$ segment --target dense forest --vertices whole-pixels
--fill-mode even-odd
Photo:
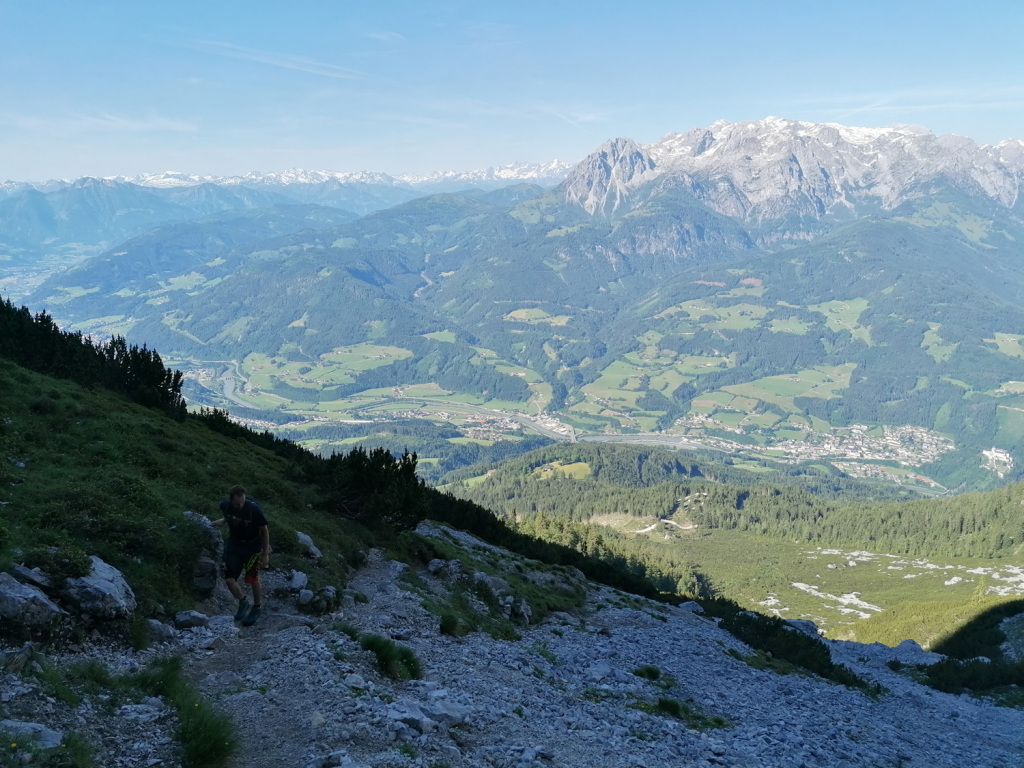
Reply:
[[[770,481],[735,483],[739,469],[712,482],[697,464],[685,464],[670,452],[614,445],[594,446],[555,446],[509,460],[479,483],[453,482],[451,492],[508,516],[529,531],[538,525],[585,523],[603,515],[620,514],[693,523],[698,533],[717,529],[747,531],[763,536],[822,545],[842,545],[906,555],[1000,558],[1019,554],[1024,544],[1024,517],[1020,513],[1024,490],[1016,484],[988,493],[967,494],[947,499],[879,502],[862,496],[860,501],[850,500],[865,491],[852,484],[847,494],[818,483],[810,488]],[[588,465],[585,478],[561,471],[537,472],[555,462]],[[466,476],[468,469],[454,474]]]

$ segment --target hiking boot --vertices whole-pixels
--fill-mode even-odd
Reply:
[[[250,604],[247,599],[243,598],[239,603],[238,608],[234,616],[234,621],[240,621],[244,619],[249,612]]]
[[[261,606],[254,606],[242,622],[242,626],[246,626],[246,627],[254,625],[261,615]]]

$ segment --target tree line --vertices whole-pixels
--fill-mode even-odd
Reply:
[[[619,514],[694,523],[697,531],[734,530],[814,545],[854,547],[905,555],[998,558],[1012,556],[1024,550],[1024,517],[1019,513],[1024,500],[1024,486],[1016,484],[985,493],[964,494],[955,498],[890,502],[848,500],[841,491],[816,495],[806,488],[768,483],[740,485],[711,481],[691,467],[684,473],[668,464],[648,460],[643,451],[617,446],[602,446],[602,451],[588,451],[580,446],[556,446],[510,460],[480,483],[451,485],[453,493],[496,511],[529,530],[538,525],[548,531],[556,520],[561,525],[581,525],[605,515]],[[546,476],[533,471],[556,459],[558,455],[566,461],[592,460],[590,477],[576,478],[556,471]]]
[[[186,403],[181,394],[182,373],[165,367],[159,353],[144,346],[129,345],[123,337],[115,335],[107,342],[96,342],[79,332],[63,332],[46,312],[32,314],[27,307],[16,308],[9,299],[0,302],[0,356],[36,372],[74,381],[86,387],[100,386],[126,396],[139,404],[160,409],[179,420],[185,417]]]

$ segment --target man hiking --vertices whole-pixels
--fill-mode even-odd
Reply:
[[[246,498],[246,490],[239,484],[230,489],[228,498],[219,502],[223,517],[211,523],[218,527],[228,523],[229,535],[225,551],[225,582],[231,593],[239,602],[234,618],[245,626],[253,626],[262,612],[263,593],[260,578],[260,568],[268,568],[270,548],[268,523],[262,509],[258,504]],[[245,582],[251,586],[253,601],[251,606],[238,582],[239,575],[245,570]]]

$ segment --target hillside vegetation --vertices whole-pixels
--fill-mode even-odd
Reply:
[[[1019,557],[1024,539],[1021,485],[1011,485],[993,492],[924,501],[881,502],[866,495],[872,489],[852,483],[845,490],[830,485],[828,476],[773,478],[774,482],[739,485],[745,474],[735,469],[713,482],[715,464],[682,463],[677,453],[635,447],[577,445],[555,446],[503,462],[485,475],[471,476],[469,469],[454,473],[447,490],[505,515],[524,531],[630,567],[639,563],[661,589],[707,597],[722,595],[759,611],[773,611],[786,618],[811,618],[835,636],[895,644],[910,637],[930,647],[988,609],[1020,593]]]
[[[98,345],[78,334],[61,332],[46,314],[35,315],[0,302],[0,327],[11,332],[0,335],[0,565],[40,566],[58,578],[83,575],[90,568],[87,556],[94,553],[124,572],[140,600],[140,616],[189,607],[191,570],[201,548],[200,531],[183,516],[186,509],[210,517],[218,517],[217,504],[231,484],[242,483],[268,511],[277,568],[301,563],[296,530],[310,534],[332,553],[311,576],[315,583],[345,585],[349,567],[359,564],[370,546],[402,548],[398,535],[427,517],[451,523],[542,561],[575,565],[593,578],[654,597],[658,592],[642,578],[566,548],[517,533],[484,509],[426,487],[416,474],[416,455],[396,456],[381,448],[320,457],[291,442],[238,425],[220,411],[185,412],[180,393],[180,378],[164,367],[157,352],[127,346],[120,337]]]

